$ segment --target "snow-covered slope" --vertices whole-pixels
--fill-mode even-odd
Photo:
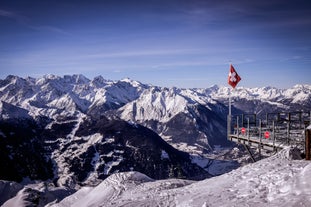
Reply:
[[[27,110],[21,108],[11,104],[1,101],[0,104],[0,109],[1,119],[29,119],[30,117]]]
[[[12,188],[18,189],[18,192],[10,196],[2,206],[11,207],[26,207],[33,206],[42,207],[49,203],[54,202],[58,199],[62,199],[76,192],[72,189],[64,187],[58,187],[48,186],[46,183],[40,182],[29,184],[25,186],[20,185],[16,186],[17,184],[13,182],[7,182],[7,185],[3,186],[2,190],[3,190],[5,196],[4,197],[5,199],[6,194],[14,192]],[[0,182],[0,188],[2,187]]]
[[[266,113],[278,111],[298,111],[303,110],[307,111],[311,109],[311,85],[304,85],[298,84],[293,87],[288,89],[279,89],[272,87],[252,88],[238,87],[230,93],[233,100],[233,106],[242,111],[248,113],[255,113],[260,115],[264,115]],[[215,86],[205,89],[199,89],[204,93],[209,96],[213,97],[213,98],[222,102],[227,103],[230,91],[230,87],[222,87]]]
[[[176,147],[183,146],[188,146],[186,150],[198,148],[200,152],[205,149],[209,149],[215,145],[228,145],[226,138],[226,116],[228,112],[228,104],[229,88],[214,86],[204,89],[190,89],[168,88],[147,85],[127,78],[119,81],[106,80],[100,76],[90,80],[82,75],[68,75],[61,77],[53,75],[46,75],[37,79],[29,77],[23,78],[16,76],[9,76],[5,79],[0,81],[0,101],[27,110],[29,115],[34,117],[45,116],[53,120],[76,119],[86,114],[98,118],[102,115],[117,116],[127,121],[141,124],[155,131],[167,141]],[[233,101],[233,112],[238,113],[244,112],[262,114],[273,111],[294,110],[303,110],[310,111],[311,105],[311,85],[297,85],[289,89],[278,89],[270,87],[256,88],[245,88],[239,87],[232,93]],[[7,111],[0,106],[3,117],[7,116]],[[24,111],[20,116],[24,116],[28,113]]]
[[[226,111],[226,107],[220,103],[212,99],[208,96],[199,93],[195,90],[187,89],[168,88],[150,87],[141,94],[139,98],[127,104],[119,109],[118,110],[122,119],[138,123],[152,129],[162,136],[168,142],[177,147],[182,143],[198,147],[202,149],[211,149],[211,146],[218,144],[219,145],[225,145],[227,141],[225,133],[225,120],[222,113]]]
[[[5,79],[0,81],[0,117],[5,123],[7,119],[34,119],[38,126],[37,131],[43,131],[44,135],[37,134],[47,146],[41,146],[48,149],[57,165],[63,166],[62,161],[66,156],[73,157],[69,152],[65,157],[66,151],[53,151],[56,149],[60,149],[64,146],[75,149],[73,143],[87,140],[75,135],[85,119],[98,120],[107,116],[110,120],[122,119],[133,125],[138,124],[146,127],[154,131],[166,141],[176,148],[194,154],[193,162],[197,162],[202,153],[209,152],[216,146],[225,146],[229,144],[226,137],[226,118],[228,111],[228,102],[229,88],[214,86],[204,89],[191,89],[167,88],[147,85],[128,79],[117,81],[106,80],[100,76],[90,80],[82,75],[68,75],[61,77],[53,75],[46,75],[37,79],[29,77],[25,78],[14,76],[9,76]],[[290,89],[278,89],[269,87],[259,88],[237,88],[233,93],[233,113],[242,112],[263,114],[265,112],[288,110],[301,110],[310,111],[311,105],[311,85],[297,85]],[[93,131],[92,133],[84,133],[84,137],[92,138],[97,132]],[[59,174],[66,174],[65,168],[59,168]],[[86,148],[93,144],[85,141]],[[208,159],[202,163],[209,163]],[[6,136],[11,136],[9,131]],[[18,128],[14,125],[14,130]]]
[[[201,181],[191,181],[174,179],[162,180],[153,180],[142,174],[137,172],[131,172],[115,174],[108,178],[99,185],[93,188],[87,187],[83,188],[76,193],[66,198],[59,203],[52,205],[59,207],[74,206],[82,204],[85,206],[136,206],[211,206],[270,206],[309,206],[311,199],[311,181],[309,178],[309,173],[311,169],[311,165],[309,161],[291,159],[295,153],[295,149],[287,148],[274,156],[260,161],[256,163],[245,166],[226,174]]]
[[[282,101],[285,99],[291,100],[292,104],[293,103],[308,101],[310,96],[311,86],[309,85],[304,85],[298,84],[288,89],[280,89],[272,87],[251,88],[239,87],[235,88],[230,96],[237,97],[243,99],[253,100],[258,99],[256,100],[277,101]],[[230,87],[219,87],[215,85],[209,88],[203,90],[206,94],[211,96],[217,99],[223,98],[227,99],[229,96]]]
[[[46,116],[56,119],[61,112],[63,116],[69,116],[76,115],[78,111],[84,113],[91,111],[94,113],[102,113],[106,110],[117,108],[137,98],[147,85],[142,84],[136,81],[132,81],[128,79],[117,81],[111,81],[103,79],[101,76],[95,77],[92,81],[81,75],[67,75],[63,77],[52,75],[47,75],[39,79],[27,78],[26,79],[15,76],[9,76],[5,79],[0,81],[0,100],[17,106],[25,109],[29,111],[30,115],[35,116]],[[98,110],[93,111],[97,106]]]
[[[69,187],[73,189],[83,185],[96,185],[110,175],[116,172],[132,171],[134,170],[139,171],[155,179],[160,179],[172,177],[176,177],[192,179],[202,179],[211,176],[199,166],[192,162],[189,154],[177,150],[167,143],[153,131],[140,125],[130,124],[122,120],[113,119],[109,119],[103,116],[99,119],[85,115],[80,117],[78,120],[52,121],[47,120],[48,125],[44,126],[44,121],[37,121],[33,119],[26,119],[20,120],[12,119],[0,120],[0,153],[1,157],[0,164],[4,168],[0,172],[0,179],[20,182],[26,177],[31,180],[49,180],[53,181],[53,185]]]
[[[229,143],[226,139],[226,122],[229,88],[215,86],[205,89],[190,89],[166,88],[147,85],[128,79],[117,81],[106,80],[100,76],[90,80],[82,75],[63,76],[47,75],[40,78],[22,78],[15,76],[9,76],[5,79],[0,81],[0,166],[4,166],[0,173],[0,179],[10,180],[20,182],[26,178],[32,180],[48,180],[52,186],[65,186],[71,189],[77,189],[84,185],[96,185],[113,173],[129,171],[139,171],[154,179],[177,178],[201,179],[216,174],[227,172],[239,166],[238,162],[217,160],[219,156],[211,153]],[[266,112],[288,110],[299,110],[310,111],[311,105],[311,85],[297,85],[290,89],[277,89],[269,87],[261,88],[237,88],[233,93],[233,113],[243,113],[241,112],[264,114]],[[26,189],[18,194],[19,198],[36,195],[41,195],[41,190],[30,191]],[[175,180],[168,183],[170,189],[174,186],[183,186],[193,183],[185,180],[181,185],[179,180]],[[175,195],[169,194],[168,202],[163,200],[163,205],[169,204],[170,198],[183,204],[183,200],[179,200]],[[162,181],[153,181],[158,183],[166,189]],[[167,142],[181,150],[179,151],[167,144]],[[143,181],[142,186],[152,183]],[[81,195],[90,192],[86,189]],[[192,156],[182,151],[191,152]],[[154,197],[155,201],[163,198]],[[144,199],[153,197],[146,195]]]
[[[25,78],[10,75],[5,79],[0,81],[0,100],[20,107],[29,110],[32,115],[49,115],[42,109],[63,109],[67,106],[69,111],[74,110],[85,112],[89,110],[95,110],[100,107],[104,110],[114,109],[119,108],[135,100],[136,105],[144,108],[145,111],[138,111],[130,116],[134,116],[138,120],[144,119],[145,120],[155,119],[162,122],[167,121],[173,116],[186,110],[186,104],[198,104],[206,106],[206,104],[218,104],[217,100],[226,103],[229,96],[230,87],[219,87],[215,85],[205,89],[192,89],[166,88],[147,85],[127,78],[119,81],[105,80],[102,76],[95,77],[92,81],[81,75],[68,75],[61,77],[53,75],[46,75],[37,79],[29,77]],[[289,108],[298,104],[302,107],[310,107],[311,97],[311,85],[296,85],[292,88],[286,89],[279,89],[271,87],[251,88],[237,87],[232,94],[233,99],[237,102],[241,100],[254,101],[278,106],[280,109]],[[130,105],[123,108],[131,111],[122,112],[122,117],[128,117],[135,104],[131,103]],[[150,110],[152,110],[152,114],[147,114]]]

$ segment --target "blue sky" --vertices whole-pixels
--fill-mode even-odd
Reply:
[[[41,77],[45,74],[63,75],[68,74],[82,74],[91,79],[96,76],[101,75],[107,79],[117,80],[126,77],[150,84],[169,87],[174,86],[187,88],[208,87],[214,84],[226,85],[229,63],[233,64],[242,79],[239,86],[252,87],[273,86],[285,89],[296,84],[311,84],[311,2],[307,0],[262,0],[258,1],[238,0],[165,0],[104,0],[100,1],[60,0],[18,0],[0,0],[0,78],[4,79],[9,74],[23,76]]]

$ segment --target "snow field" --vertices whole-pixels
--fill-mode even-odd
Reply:
[[[109,177],[99,185],[93,188],[82,189],[76,193],[68,197],[59,203],[54,205],[60,207],[81,205],[86,206],[130,206],[134,207],[141,206],[178,206],[182,207],[191,206],[218,206],[282,206],[309,206],[311,199],[311,180],[308,175],[311,169],[311,162],[303,160],[291,160],[291,148],[287,148],[276,155],[248,165],[232,171],[226,174],[201,181],[194,181],[175,179],[160,180],[156,181],[138,172],[117,173]],[[81,190],[86,193],[80,192]]]

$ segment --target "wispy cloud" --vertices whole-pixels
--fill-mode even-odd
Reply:
[[[166,80],[171,81],[192,81],[190,82],[195,81],[210,81],[210,78],[171,78]]]
[[[255,1],[237,0],[235,1],[194,1],[192,2],[181,8],[183,16],[192,25],[197,25],[201,27],[203,24],[206,28],[210,27],[220,29],[230,29],[233,31],[238,31],[238,28],[249,30],[257,29],[257,31],[264,29],[275,30],[282,28],[294,29],[298,27],[306,28],[310,28],[311,24],[311,14],[308,6],[303,8],[302,4],[308,1],[303,1],[295,5],[292,0],[274,1]],[[223,25],[227,26],[229,24],[233,24],[230,28],[223,27]]]
[[[19,14],[19,13],[6,10],[0,9],[0,17],[3,17],[11,19],[15,21],[19,24],[23,25],[33,30],[40,31],[44,31],[61,34],[65,35],[69,35],[70,34],[66,31],[60,28],[54,26],[46,25],[36,25],[33,23],[32,23],[30,18],[26,16]]]
[[[229,62],[233,62],[236,64],[242,64],[251,63],[255,61],[255,60],[247,58],[245,59],[232,59],[230,60],[225,58],[217,57],[213,57],[209,58],[205,58],[207,59],[203,61],[192,60],[186,61],[179,61],[166,63],[155,65],[154,64],[153,68],[158,69],[172,67],[183,67],[210,66],[219,66],[229,64]]]
[[[25,16],[21,15],[16,12],[9,11],[1,9],[0,10],[0,17],[4,17],[7,18],[12,19],[21,24],[26,24],[26,22],[30,21],[28,20],[30,19]]]
[[[129,51],[125,52],[99,53],[91,54],[83,56],[85,58],[123,58],[127,57],[146,56],[154,56],[173,55],[182,55],[196,53],[200,51],[197,49],[161,49],[159,50],[143,50]]]
[[[45,31],[55,33],[66,35],[70,35],[70,33],[62,29],[57,27],[44,25],[39,26],[35,26],[27,25],[31,28],[38,31]]]
[[[15,18],[17,16],[12,12],[11,12],[3,10],[0,9],[0,16],[11,18]]]

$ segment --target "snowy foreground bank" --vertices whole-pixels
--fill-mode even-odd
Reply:
[[[295,153],[292,149],[288,148],[271,157],[243,167],[220,176],[200,181],[192,181],[176,179],[160,180],[154,180],[138,172],[117,173],[109,177],[96,187],[84,187],[72,195],[67,197],[58,203],[50,204],[47,206],[57,206],[61,207],[72,206],[175,206],[239,206],[310,206],[311,200],[311,180],[310,176],[311,168],[311,162],[303,160],[294,160]],[[13,206],[18,202],[20,205],[22,196],[20,195],[6,202],[3,206]]]

